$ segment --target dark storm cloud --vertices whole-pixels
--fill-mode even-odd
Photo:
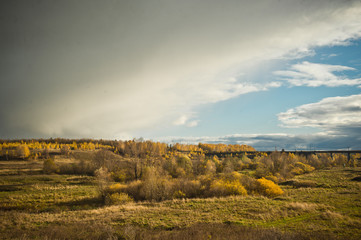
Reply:
[[[191,112],[201,104],[218,102],[252,91],[264,91],[278,84],[266,82],[256,84],[233,80],[235,74],[247,69],[250,64],[257,66],[260,62],[287,55],[307,52],[309,47],[336,44],[360,36],[361,28],[360,20],[361,7],[358,1],[168,1],[55,1],[16,0],[0,2],[0,47],[1,51],[0,66],[0,138],[21,137],[131,137],[132,132],[172,124],[178,118]],[[232,72],[227,71],[234,65],[239,66]],[[190,126],[196,125],[195,119]]]

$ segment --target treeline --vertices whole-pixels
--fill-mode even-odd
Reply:
[[[247,145],[231,144],[214,144],[200,143],[197,145],[188,145],[176,143],[171,148],[174,150],[186,152],[194,152],[215,153],[236,152],[248,152],[257,151],[252,147]]]
[[[8,139],[10,140],[4,139],[0,139],[0,144],[6,143],[7,144],[20,144],[18,143],[25,144],[31,144],[37,142],[39,142],[47,144],[70,144],[75,143],[79,144],[84,143],[92,143],[96,144],[96,143],[104,145],[112,146],[115,142],[118,142],[116,140],[112,140],[94,139],[85,139],[87,138],[80,139],[76,139],[56,138],[51,138],[45,139],[42,138],[38,139]]]
[[[70,150],[87,150],[108,149],[112,149],[112,146],[106,145],[102,143],[96,142],[85,142],[75,141],[67,143],[62,142],[40,141],[30,140],[28,141],[3,141],[0,144],[0,156],[8,160],[11,159],[21,158],[22,159],[31,159],[35,160],[39,158],[49,158],[50,154],[56,152],[65,153],[69,153]]]
[[[70,150],[92,150],[107,149],[117,154],[129,157],[166,157],[168,153],[179,152],[187,152],[193,155],[202,155],[206,153],[224,152],[256,151],[253,147],[245,145],[231,144],[205,144],[199,143],[198,145],[182,144],[177,143],[173,145],[168,145],[164,143],[149,141],[144,141],[140,139],[129,140],[129,141],[81,139],[81,140],[56,138],[57,139],[40,139],[4,140],[0,140],[0,155],[9,158],[36,158],[43,154],[40,150],[50,151],[57,150],[67,151]],[[27,154],[30,150],[32,154]]]

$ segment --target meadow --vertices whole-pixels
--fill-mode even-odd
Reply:
[[[28,156],[10,154],[3,146],[3,153],[0,163],[0,231],[2,239],[361,239],[361,233],[361,168],[356,157],[352,163],[346,162],[342,156],[327,161],[320,156],[308,159],[295,156],[284,156],[280,153],[276,153],[271,156],[260,156],[252,159],[243,156],[218,159],[189,153],[188,158],[184,158],[184,152],[178,155],[169,151],[156,155],[149,152],[143,163],[141,157],[126,153],[120,154],[116,146],[93,149],[75,149],[71,147],[66,151],[59,146],[47,152],[30,146]],[[261,179],[275,184],[261,192]],[[170,168],[169,164],[159,165],[171,161],[173,153],[176,169]],[[265,194],[277,187],[283,191],[276,194]],[[271,162],[281,164],[282,167],[267,165]],[[30,158],[39,152],[42,152],[41,157]],[[192,169],[185,164],[189,158]],[[10,149],[21,148],[13,146],[6,146]],[[158,193],[149,195],[149,191]]]

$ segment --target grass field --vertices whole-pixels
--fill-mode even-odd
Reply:
[[[311,173],[298,176],[280,185],[286,194],[272,199],[261,196],[233,196],[221,198],[189,199],[170,200],[161,202],[134,202],[113,206],[104,206],[99,198],[96,179],[92,176],[45,174],[41,173],[42,161],[18,161],[0,161],[0,238],[5,239],[361,239],[361,182],[352,180],[361,176],[361,168],[334,168],[315,171]]]

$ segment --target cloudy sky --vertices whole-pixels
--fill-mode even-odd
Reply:
[[[141,0],[137,1],[127,0],[64,0],[60,1],[44,0],[12,0],[0,2],[0,138],[35,138],[44,137],[123,139],[142,138],[170,142],[178,141],[191,143],[204,142],[215,142],[249,144],[260,150],[279,148],[292,149],[361,149],[361,1],[319,0],[267,0],[257,1],[227,0],[223,1],[209,0]]]

